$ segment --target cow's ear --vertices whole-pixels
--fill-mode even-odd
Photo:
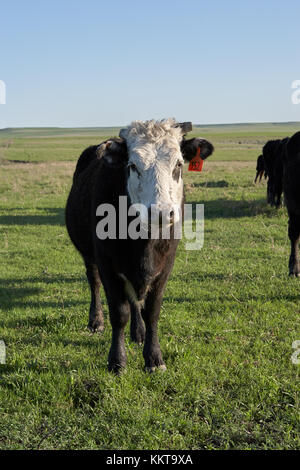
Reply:
[[[128,161],[128,157],[126,141],[122,139],[117,138],[111,139],[106,141],[99,145],[96,151],[97,155],[97,158],[102,160],[105,164],[113,168],[118,168],[122,167],[126,165]]]
[[[206,140],[201,138],[193,138],[188,140],[184,139],[181,144],[181,149],[183,157],[185,161],[189,161],[191,160],[196,156],[198,148],[200,148],[200,156],[203,160],[210,156],[213,152],[214,148],[212,144]]]
[[[126,139],[128,135],[128,129],[126,128],[121,128],[119,133],[119,137],[122,139],[126,140]]]
[[[180,127],[183,135],[184,135],[189,132],[191,132],[193,128],[192,126],[192,122],[184,122],[180,123],[176,123],[175,126],[176,127]]]

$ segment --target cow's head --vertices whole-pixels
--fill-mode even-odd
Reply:
[[[256,172],[256,176],[254,182],[256,183],[258,179],[259,179],[260,182],[263,176],[267,177],[266,171],[263,158],[263,155],[259,155],[259,156],[257,159]]]
[[[191,123],[178,124],[172,119],[160,121],[148,121],[144,122],[136,121],[126,128],[120,131],[120,137],[126,141],[127,147],[127,190],[131,204],[143,204],[147,209],[170,215],[163,219],[168,223],[178,222],[179,210],[181,206],[183,197],[183,182],[182,177],[184,161],[190,161],[196,154],[198,147],[200,147],[200,154],[203,159],[209,156],[213,151],[213,146],[206,140],[197,138],[185,140],[184,135],[192,128]]]

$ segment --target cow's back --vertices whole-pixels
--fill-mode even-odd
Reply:
[[[98,146],[92,146],[85,150],[81,155],[77,163],[76,169],[74,174],[72,187],[67,201],[66,210],[66,225],[71,239],[76,247],[84,257],[93,260],[95,251],[96,225],[96,209],[101,204],[112,204],[115,208],[118,203],[120,195],[124,194],[124,168],[112,168],[106,164],[97,152]]]
[[[300,215],[300,132],[298,132],[292,136],[287,143],[286,148],[284,159],[284,187],[285,199],[287,207],[289,212],[292,212]]]
[[[74,175],[72,187],[69,194],[66,207],[66,224],[69,235],[72,241],[76,247],[84,257],[91,258],[93,257],[93,253],[91,231],[91,211],[92,195],[93,171],[97,171],[100,163],[93,156],[92,152],[85,153],[86,151],[79,158]],[[87,157],[85,162],[83,157]]]

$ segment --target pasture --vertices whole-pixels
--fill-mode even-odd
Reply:
[[[300,340],[300,279],[288,279],[289,240],[287,234],[287,215],[285,207],[277,210],[266,205],[266,182],[254,185],[256,159],[267,140],[293,134],[300,126],[292,123],[285,125],[276,124],[195,127],[192,135],[204,136],[214,144],[216,151],[205,163],[202,174],[185,172],[186,202],[205,203],[205,242],[202,251],[185,251],[183,240],[179,246],[174,269],[166,289],[159,325],[160,342],[167,367],[167,373],[144,374],[141,347],[130,342],[128,327],[126,343],[128,359],[127,369],[120,378],[107,372],[106,364],[111,334],[107,305],[102,291],[106,328],[102,335],[92,335],[87,330],[89,294],[82,261],[69,239],[64,226],[64,209],[76,160],[83,149],[117,133],[117,129],[11,129],[0,131],[0,340],[4,340],[7,348],[7,363],[0,366],[0,449],[299,449],[299,366],[291,362],[293,340]]]

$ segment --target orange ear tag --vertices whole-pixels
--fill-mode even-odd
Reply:
[[[198,147],[196,154],[196,156],[191,160],[189,164],[188,171],[194,171],[201,172],[202,170],[203,165],[204,161],[200,156],[200,147]]]

